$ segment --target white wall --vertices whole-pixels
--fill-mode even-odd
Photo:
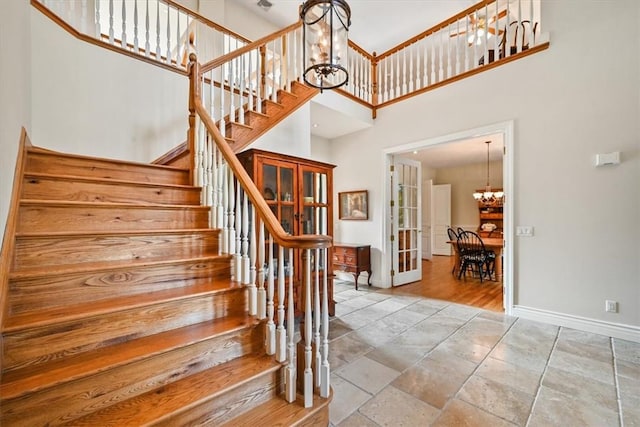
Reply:
[[[31,118],[30,111],[31,103],[29,86],[31,70],[30,56],[24,53],[29,51],[30,45],[30,20],[29,16],[31,7],[28,1],[12,1],[2,3],[2,23],[0,27],[0,150],[1,154],[0,159],[0,234],[0,245],[3,237],[11,197],[20,130],[23,126],[29,131],[31,126]]]
[[[368,188],[371,196],[371,219],[347,228],[337,223],[336,238],[371,244],[374,251],[374,284],[389,285],[379,268],[384,246],[383,183],[383,149],[510,120],[515,122],[514,164],[515,176],[514,206],[515,224],[535,226],[535,237],[515,239],[514,264],[515,304],[521,308],[640,327],[640,159],[639,52],[640,36],[638,23],[640,4],[633,0],[622,0],[614,2],[582,2],[578,9],[575,2],[544,2],[543,25],[552,35],[550,49],[380,110],[374,128],[332,141],[336,171],[336,192],[347,189]],[[623,154],[622,165],[595,169],[592,163],[594,154],[620,150]],[[604,299],[618,300],[620,313],[604,313]],[[597,38],[586,22],[598,22]]]
[[[311,150],[310,143],[310,106],[308,102],[300,108],[251,144],[249,148],[254,148],[281,153],[304,158],[309,158]]]
[[[326,163],[332,163],[332,159],[331,144],[328,139],[317,136],[311,135],[310,159],[311,158],[315,160]]]
[[[451,214],[452,226],[475,230],[479,225],[478,205],[471,195],[478,189],[484,189],[486,181],[486,163],[482,163],[446,168],[441,168],[436,170],[436,176],[434,184],[451,184]],[[490,162],[490,169],[491,173],[490,180],[493,189],[502,188],[502,162]]]
[[[36,145],[59,151],[147,162],[152,160],[185,141],[188,124],[188,78],[184,76],[81,41],[68,34],[34,8],[31,13],[32,21],[31,55],[32,67],[31,89],[32,93],[32,143]]]

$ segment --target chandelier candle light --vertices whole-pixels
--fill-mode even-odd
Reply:
[[[504,192],[500,191],[493,192],[491,188],[490,182],[489,167],[489,146],[492,141],[486,141],[487,147],[487,180],[484,192],[477,191],[473,193],[474,199],[481,203],[485,205],[489,205],[502,204],[504,196]]]
[[[304,80],[307,84],[320,90],[337,88],[347,83],[348,79],[347,63],[348,41],[348,29],[350,25],[351,12],[346,0],[306,0],[301,7],[300,16],[303,22],[303,56]]]

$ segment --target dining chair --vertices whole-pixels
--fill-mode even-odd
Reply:
[[[485,276],[492,280],[492,277],[495,273],[495,260],[496,256],[495,252],[486,249],[481,238],[477,233],[470,231],[465,231],[459,234],[457,242],[461,263],[460,270],[457,277],[461,280],[463,273],[466,280],[466,272],[469,268],[472,274],[476,273],[482,283]]]
[[[457,245],[458,238],[458,234],[453,228],[449,227],[447,230],[449,240],[452,242],[452,245],[455,252],[459,252]],[[452,268],[452,274],[455,274],[457,266],[456,267],[455,262]]]

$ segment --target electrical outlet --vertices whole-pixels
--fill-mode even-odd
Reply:
[[[606,312],[617,313],[618,311],[618,304],[616,301],[610,300],[606,300],[605,303],[605,308]]]
[[[534,227],[532,226],[517,226],[516,229],[516,235],[519,236],[529,237],[533,236],[534,232]]]

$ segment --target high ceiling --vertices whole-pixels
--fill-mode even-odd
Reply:
[[[352,12],[351,26],[349,30],[349,38],[370,53],[375,52],[379,54],[412,37],[467,8],[478,2],[473,0],[346,0]],[[303,2],[302,0],[268,0],[273,6],[266,11],[257,5],[258,0],[229,0],[239,4],[256,13],[280,27],[291,24],[297,20],[299,7]]]

